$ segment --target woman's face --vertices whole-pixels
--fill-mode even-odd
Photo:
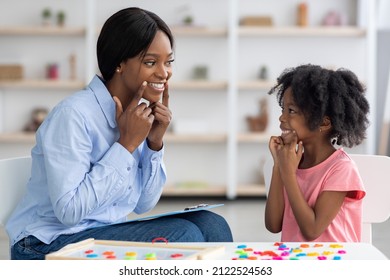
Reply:
[[[144,56],[137,56],[121,63],[121,77],[127,92],[133,93],[137,92],[143,82],[146,80],[147,84],[142,97],[152,103],[160,101],[163,92],[168,81],[172,75],[172,64],[174,59],[170,41],[166,34],[162,31],[158,31],[155,36],[149,48],[146,52]]]

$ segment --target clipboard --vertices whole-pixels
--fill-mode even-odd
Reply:
[[[121,223],[137,222],[140,221],[145,221],[155,219],[162,217],[169,216],[186,213],[194,212],[203,210],[207,210],[222,206],[225,204],[214,204],[210,205],[206,204],[201,204],[193,206],[187,207],[185,209],[181,210],[172,211],[153,215],[140,218],[133,219],[127,220]]]

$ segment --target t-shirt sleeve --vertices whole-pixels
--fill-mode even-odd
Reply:
[[[341,160],[333,166],[326,179],[323,186],[323,191],[348,191],[347,197],[351,199],[358,200],[362,199],[366,195],[363,183],[356,166],[351,160]]]

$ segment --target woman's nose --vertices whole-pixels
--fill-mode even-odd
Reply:
[[[157,69],[156,74],[159,78],[166,79],[170,77],[171,75],[170,69],[167,67],[163,65],[161,66]]]

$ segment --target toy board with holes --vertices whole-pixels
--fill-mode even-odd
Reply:
[[[92,238],[86,240],[68,245],[56,252],[46,255],[46,260],[100,260],[155,260],[196,260],[215,259],[223,255],[226,247],[220,245],[212,246],[180,245],[176,244],[160,243],[129,242],[125,241],[96,240]]]

